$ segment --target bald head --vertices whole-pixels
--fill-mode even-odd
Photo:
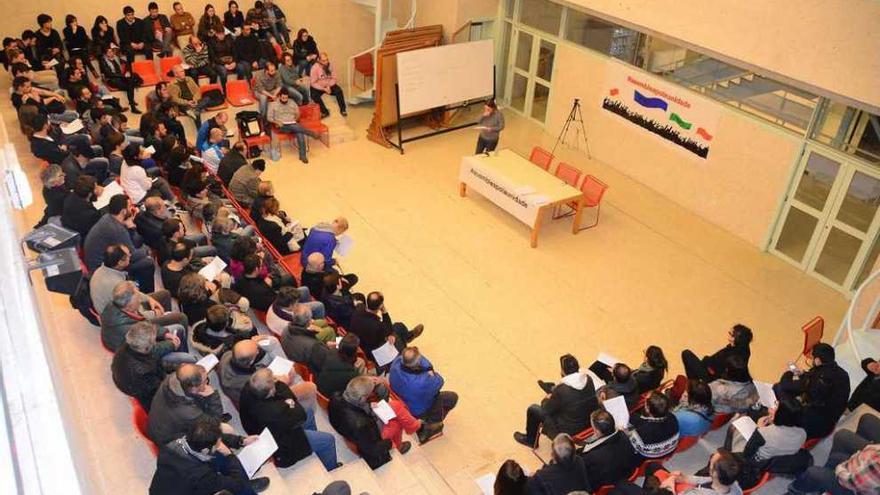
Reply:
[[[211,129],[209,136],[209,141],[213,143],[219,143],[223,139],[225,132],[223,129],[215,127]]]
[[[164,217],[165,207],[164,201],[161,197],[155,196],[147,197],[144,203],[146,211],[157,217]]]
[[[234,345],[233,350],[233,360],[238,364],[244,366],[250,366],[256,357],[258,350],[257,344],[252,340],[242,340]]]
[[[323,254],[319,252],[315,252],[310,254],[307,258],[307,269],[314,272],[318,272],[323,270],[325,261],[325,258]]]
[[[176,372],[175,376],[180,383],[184,391],[191,393],[194,393],[200,389],[207,375],[204,368],[200,365],[187,363],[180,366]]]

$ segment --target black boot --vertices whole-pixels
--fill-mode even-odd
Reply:
[[[432,423],[423,422],[422,425],[416,433],[420,444],[424,444],[440,434],[442,432],[444,425],[442,422]]]

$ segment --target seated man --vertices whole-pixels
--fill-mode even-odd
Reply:
[[[861,364],[862,368],[865,372],[866,376],[853,392],[847,407],[850,411],[854,410],[862,404],[866,404],[876,410],[880,411],[880,362],[872,358],[865,358]]]
[[[194,350],[204,356],[208,354],[222,355],[240,341],[252,339],[256,341],[267,340],[263,343],[267,349],[274,347],[270,353],[272,357],[278,356],[276,340],[268,336],[258,336],[252,322],[241,312],[241,308],[233,305],[213,304],[207,308],[205,318],[193,325],[192,334],[192,344]]]
[[[117,194],[110,199],[106,214],[99,220],[89,232],[83,243],[84,255],[84,261],[89,272],[94,272],[100,265],[107,247],[114,244],[125,244],[131,257],[127,270],[128,274],[137,281],[140,289],[147,293],[154,292],[154,265],[148,249],[142,245],[141,238],[136,232],[133,218],[136,210],[132,208],[129,198],[123,194]]]
[[[63,227],[75,231],[80,234],[80,242],[85,239],[91,229],[100,219],[102,215],[94,206],[93,201],[102,193],[103,189],[91,175],[80,175],[73,186],[72,194],[68,194],[64,201],[61,217],[61,223]]]
[[[638,403],[640,396],[638,389],[638,383],[633,379],[630,367],[623,363],[616,363],[612,369],[612,380],[607,383],[597,391],[599,398],[602,400],[610,399],[620,395],[624,396],[628,408],[632,408]]]
[[[287,384],[275,377],[269,369],[262,368],[255,371],[250,377],[241,392],[239,409],[243,427],[248,434],[257,435],[265,428],[269,429],[278,445],[278,450],[272,455],[276,466],[282,468],[288,467],[307,457],[314,451],[328,471],[338,468],[342,465],[337,458],[334,436],[330,433],[317,431],[313,410],[300,404]]]
[[[342,88],[337,84],[337,80],[335,74],[331,70],[329,58],[326,52],[322,52],[317,61],[311,68],[310,76],[311,88],[311,98],[313,102],[317,102],[320,107],[322,118],[329,116],[329,110],[323,101],[323,95],[332,95],[336,98],[340,113],[343,117],[347,116],[345,100]]]
[[[352,333],[348,333],[338,342],[335,354],[331,351],[320,370],[316,371],[317,376],[316,381],[319,392],[327,398],[334,394],[343,392],[350,381],[357,376],[371,373],[367,370],[365,361],[357,355],[360,344],[358,337]]]
[[[245,143],[242,140],[234,144],[226,155],[221,160],[218,166],[217,175],[225,185],[230,184],[232,178],[237,171],[248,163],[246,158],[247,150]]]
[[[675,415],[671,413],[669,400],[664,394],[654,391],[648,396],[644,410],[631,416],[630,421],[632,427],[628,432],[631,442],[636,453],[647,459],[653,459],[662,458],[673,453],[678,445],[679,437],[678,424]]]
[[[103,57],[99,58],[99,67],[106,83],[110,86],[126,93],[130,109],[133,114],[138,114],[142,113],[138,107],[134,96],[135,89],[141,85],[143,81],[139,75],[132,73],[130,68],[134,55],[126,51],[126,56],[129,58],[127,62],[123,62],[119,55],[119,49],[112,44],[101,47]],[[152,58],[152,50],[147,50],[150,56],[147,58]],[[133,10],[130,17],[134,18]],[[144,45],[142,42],[132,44],[137,44]]]
[[[552,447],[552,458],[551,462],[535,472],[533,476],[529,478],[526,484],[526,493],[533,494],[566,494],[579,491],[592,492],[592,486],[582,459],[577,455],[575,443],[568,434],[560,433],[553,438]]]
[[[220,164],[228,151],[223,145],[225,133],[221,128],[212,128],[209,132],[207,141],[202,155],[202,159],[207,169],[214,173],[218,171]]]
[[[594,489],[604,485],[613,485],[622,480],[626,480],[641,463],[642,459],[634,451],[627,435],[621,430],[617,429],[612,415],[603,409],[597,409],[590,414],[590,424],[594,433],[589,439],[580,454],[583,460],[587,471],[587,475]]]
[[[52,164],[41,171],[40,175],[43,186],[42,191],[42,195],[46,205],[43,216],[37,226],[45,225],[51,218],[54,222],[59,220],[63,215],[63,209],[67,199],[71,191],[65,184],[65,174],[59,165]]]
[[[199,259],[212,257],[216,255],[216,248],[207,244],[207,236],[202,233],[193,234],[191,235],[187,233],[184,223],[178,217],[171,217],[164,220],[162,224],[162,238],[157,248],[158,254],[158,260],[161,264],[170,259],[172,250],[177,242],[185,240],[193,245],[193,256]],[[204,262],[210,262],[209,258]]]
[[[148,422],[148,435],[158,445],[164,445],[181,437],[200,417],[209,417],[219,422],[225,417],[219,393],[209,384],[206,370],[199,364],[183,364],[173,374],[169,374],[162,383],[154,396]]]
[[[163,263],[161,267],[161,277],[163,285],[169,292],[176,295],[179,291],[180,283],[184,276],[190,273],[195,273],[201,268],[202,264],[200,262],[198,268],[194,266],[193,245],[189,241],[181,240],[176,242],[173,246],[168,260]]]
[[[248,298],[252,307],[262,311],[267,311],[274,302],[277,296],[277,291],[273,284],[272,278],[262,274],[264,263],[258,254],[250,254],[244,257],[243,268],[244,275],[236,280],[233,289],[243,296]],[[313,316],[317,319],[324,319],[325,313],[323,303],[310,301],[303,303],[311,309]],[[302,296],[307,292],[303,290],[296,290],[300,295],[300,300],[306,300],[307,296]]]
[[[295,305],[292,314],[292,320],[281,333],[281,344],[287,357],[292,360],[306,365],[315,372],[320,372],[327,358],[332,352],[323,341],[318,338],[319,332],[330,333],[313,324],[309,308],[303,305]],[[335,337],[330,337],[329,341],[332,342]]]
[[[710,456],[708,471],[710,476],[691,476],[685,475],[678,471],[669,472],[661,464],[650,464],[647,468],[644,489],[630,482],[625,482],[618,484],[613,493],[617,495],[632,495],[652,493],[671,493],[681,495],[710,495],[714,494],[741,495],[743,491],[737,482],[742,470],[742,464],[735,456],[725,449],[721,448]],[[649,491],[649,485],[654,489]]]
[[[802,425],[806,431],[808,438],[821,438],[830,434],[846,408],[850,390],[849,374],[835,362],[835,350],[830,344],[820,343],[815,345],[812,351],[813,358],[812,367],[804,373],[785,372],[778,383],[773,388],[779,398],[787,397],[800,400],[804,406]]]
[[[210,84],[217,83],[218,75],[210,59],[209,49],[198,36],[192,35],[189,39],[189,43],[182,50],[183,58],[186,64],[190,66],[185,72],[191,78],[197,82],[199,78],[203,76],[208,78]]]
[[[154,346],[153,355],[160,358],[176,349],[186,353],[187,319],[185,315],[175,312],[164,313],[162,308],[154,306],[148,311],[142,309],[145,297],[138,290],[133,282],[125,281],[120,283],[114,288],[112,299],[101,313],[101,339],[104,347],[114,352],[123,346],[128,328],[135,323],[145,321],[162,327],[159,333],[160,339],[168,341],[166,345]],[[150,303],[156,303],[152,299],[146,298]]]
[[[204,121],[197,131],[196,144],[196,149],[203,152],[206,147],[207,140],[211,129],[218,128],[222,129],[225,135],[227,131],[228,113],[221,111],[214,116]],[[222,142],[223,147],[228,147],[228,142]]]
[[[164,200],[161,198],[153,196],[145,199],[143,212],[137,214],[134,220],[137,231],[142,238],[144,243],[151,248],[158,250],[165,243],[165,238],[162,232],[163,223],[167,220],[172,217]]]
[[[277,69],[277,64],[272,61],[266,61],[264,72],[255,78],[254,93],[257,96],[259,104],[259,112],[262,117],[267,120],[267,114],[269,102],[276,100],[282,87],[281,83],[281,79]]]
[[[192,77],[187,76],[182,66],[178,64],[172,68],[172,72],[174,79],[168,86],[169,94],[172,102],[177,105],[179,113],[189,115],[195,122],[197,128],[201,125],[201,114],[211,103],[208,99],[202,98],[199,87]]]
[[[196,22],[192,14],[186,11],[180,2],[174,2],[172,6],[174,12],[170,17],[170,23],[173,30],[175,40],[178,46],[182,45],[182,39],[193,34],[196,26]]]
[[[172,44],[174,40],[174,33],[171,25],[166,15],[159,13],[159,8],[157,2],[149,2],[148,7],[149,15],[143,19],[145,30],[145,40],[150,49],[161,47],[160,57],[167,57],[172,55]]]
[[[261,176],[266,168],[266,162],[262,159],[253,160],[249,165],[241,166],[233,175],[228,185],[229,191],[242,207],[246,208],[250,206],[258,195],[258,187],[261,182]]]
[[[318,308],[319,314],[323,312],[323,304],[316,301],[311,301],[306,288],[302,287],[283,287],[278,290],[276,299],[267,312],[266,325],[275,335],[281,335],[288,326],[303,323],[303,330],[307,330],[322,342],[330,342],[336,339],[336,331],[322,319],[316,321],[311,319],[313,308]],[[309,308],[309,320],[304,322],[297,320],[293,310],[299,305]]]
[[[60,164],[65,173],[66,185],[72,189],[79,176],[86,175],[91,176],[100,184],[106,183],[109,177],[109,162],[107,158],[95,155],[94,151],[90,146],[86,146],[82,142],[69,145],[69,154]]]
[[[93,273],[89,281],[90,291],[93,307],[98,313],[102,312],[111,301],[113,292],[119,283],[127,280],[126,270],[130,261],[130,252],[127,246],[120,244],[116,244],[106,247],[103,264]],[[167,290],[159,290],[148,295],[141,293],[143,307],[157,313],[163,313],[171,310],[171,293]]]
[[[450,411],[457,405],[458,395],[454,392],[441,390],[444,384],[444,378],[434,370],[430,361],[420,354],[418,347],[412,346],[404,349],[402,353],[392,362],[389,377],[390,385],[395,392],[404,402],[415,417],[431,422],[442,422]]]
[[[860,417],[856,432],[848,430],[839,430],[834,436],[830,454],[824,466],[812,466],[798,476],[789,488],[789,494],[796,495],[811,493],[830,493],[834,495],[853,494],[876,494],[880,488],[880,476],[877,475],[880,464],[880,420],[875,414],[868,413]]]
[[[302,126],[298,122],[300,115],[299,106],[290,100],[287,88],[280,88],[277,99],[268,104],[268,109],[266,114],[266,120],[275,126],[272,132],[273,147],[278,148],[277,133],[294,134],[296,139],[300,162],[308,164],[307,151],[305,136],[309,136],[313,138],[319,137],[317,133]],[[266,67],[268,72],[269,66]]]
[[[362,346],[369,359],[373,360],[372,352],[382,346],[387,342],[393,345],[400,351],[423,333],[424,326],[418,323],[411,331],[401,322],[393,322],[384,305],[384,296],[378,290],[367,295],[366,304],[357,306],[352,316],[348,330],[358,335],[361,340]]]
[[[222,434],[220,421],[210,416],[201,415],[188,424],[184,434],[160,445],[156,470],[153,476],[149,491],[149,495],[180,495],[198,493],[212,494],[226,493],[235,494],[258,493],[266,490],[269,485],[269,479],[264,477],[249,479],[245,469],[226,443],[235,449],[256,439]]]
[[[238,406],[242,390],[253,373],[259,369],[266,368],[277,357],[285,357],[279,343],[273,336],[258,336],[253,339],[243,340],[236,343],[230,351],[226,351],[221,357],[218,366],[218,373],[224,393]],[[297,399],[309,409],[314,409],[316,402],[316,386],[312,383],[303,381],[293,367],[288,375],[276,377],[290,387]]]
[[[322,222],[312,227],[309,232],[303,244],[301,254],[301,264],[305,267],[309,255],[315,252],[319,252],[324,255],[325,266],[330,267],[335,266],[336,260],[332,257],[337,245],[337,237],[345,233],[349,227],[348,220],[341,216],[336,218],[331,222]]]
[[[562,381],[558,384],[554,385],[540,405],[534,404],[527,409],[526,433],[514,432],[514,439],[521,444],[532,447],[536,444],[539,426],[543,424],[542,431],[547,437],[554,438],[560,433],[576,434],[586,429],[591,412],[599,407],[593,382],[589,375],[580,372],[578,360],[569,353],[560,357],[560,362]]]
[[[163,355],[161,361],[154,353],[156,347],[167,346],[173,346],[172,341],[167,340],[160,342],[156,341],[158,329],[156,325],[143,321],[131,325],[126,333],[125,342],[115,353],[111,364],[112,378],[117,388],[125,394],[138,400],[142,407],[149,412],[153,398],[166,374],[164,363],[170,365],[174,365],[182,363],[195,363],[196,359],[188,353],[172,352]]]
[[[331,318],[338,324],[346,328],[350,327],[352,317],[358,305],[363,305],[365,302],[364,296],[360,293],[352,294],[349,290],[347,285],[343,283],[343,277],[332,271],[324,276],[324,288],[321,301],[323,302],[327,311],[327,315]]]
[[[266,61],[262,54],[261,45],[257,36],[252,32],[253,26],[250,24],[244,24],[240,35],[235,38],[234,45],[235,51],[234,58],[237,62],[236,72],[239,79],[250,81],[254,70],[265,68]]]

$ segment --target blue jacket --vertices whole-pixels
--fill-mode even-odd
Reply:
[[[679,425],[679,436],[700,436],[708,432],[711,428],[712,416],[707,417],[696,411],[685,408],[678,408],[673,411]]]
[[[203,152],[208,147],[204,145],[208,142],[208,136],[210,129],[212,123],[208,120],[207,120],[201,124],[197,131],[196,142],[196,147],[198,150]]]
[[[320,252],[324,257],[326,267],[332,266],[335,262],[333,258],[333,253],[336,247],[337,243],[336,237],[329,223],[320,223],[309,230],[308,235],[305,240],[301,250],[301,263],[303,267],[308,265],[307,259],[309,255],[315,252]]]
[[[427,371],[416,373],[403,367],[402,357],[398,356],[392,363],[389,376],[391,387],[395,393],[401,397],[413,415],[417,417],[425,413],[431,406],[444,384],[444,380],[436,371],[432,374]],[[432,368],[431,364],[423,355],[418,363],[422,368],[427,370]]]

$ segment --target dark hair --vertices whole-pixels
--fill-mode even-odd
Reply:
[[[78,21],[77,20],[76,16],[75,16],[71,14],[67,14],[65,18],[65,25],[68,26],[74,22]]]
[[[182,223],[178,218],[167,218],[163,223],[161,228],[162,236],[165,238],[169,239],[178,232]]]
[[[16,76],[13,81],[13,89],[17,91],[21,88],[27,83],[32,82],[27,77],[21,76]],[[24,67],[28,70],[24,71],[31,70],[24,64],[17,64],[19,63],[13,65],[13,71],[19,71],[22,65]]]
[[[152,10],[154,9],[158,10],[158,4],[155,2],[150,2],[148,5],[148,10]]]
[[[274,304],[283,308],[290,307],[294,305],[299,299],[299,293],[296,288],[287,286],[278,290]]]
[[[603,437],[614,433],[616,426],[614,418],[610,413],[603,409],[595,409],[590,416],[590,422]]]
[[[801,403],[795,399],[789,398],[781,398],[778,402],[775,414],[774,413],[773,424],[780,426],[788,426],[797,427],[801,426],[801,421],[803,410]]]
[[[330,293],[336,292],[340,278],[339,274],[334,272],[326,274],[323,278],[324,289]]]
[[[140,164],[141,145],[137,143],[131,142],[124,148],[122,154],[126,161],[131,165],[136,165]]]
[[[35,38],[35,34],[33,30],[27,29],[21,33],[21,39],[24,41]]]
[[[485,103],[485,105],[493,109],[497,109],[497,104],[494,98],[490,98],[492,99],[488,99]]]
[[[707,383],[701,380],[690,379],[687,386],[688,403],[705,407],[708,410],[709,414],[714,414],[714,409],[712,403],[712,394],[711,389]]]
[[[649,395],[646,401],[646,410],[650,415],[651,417],[658,418],[664,417],[668,414],[670,402],[667,396],[657,391],[652,391]]]
[[[171,259],[178,262],[183,261],[189,258],[192,253],[193,249],[192,242],[186,239],[182,239],[182,240],[175,243],[172,249],[171,255]]]
[[[820,342],[813,346],[812,351],[812,356],[821,360],[822,364],[827,364],[835,362],[835,351],[833,347],[829,344]]]
[[[715,463],[715,468],[717,471],[718,481],[723,485],[727,486],[731,485],[738,480],[741,469],[740,461],[729,451],[723,448],[719,448],[717,452],[720,456]]]
[[[560,363],[561,369],[564,375],[569,375],[578,372],[580,368],[578,361],[572,354],[566,354],[560,357]]]
[[[42,114],[38,114],[33,117],[32,124],[34,131],[41,131],[48,126],[48,119],[46,115]]]
[[[229,11],[234,4],[237,7],[239,7],[238,2],[234,0],[230,0],[228,3],[228,9]]]
[[[265,67],[267,67],[270,65],[271,65],[276,68],[277,68],[277,64],[273,61],[271,60],[267,60],[265,64]],[[283,86],[282,88],[282,92],[284,90]]]
[[[662,369],[665,374],[668,369],[668,363],[662,350],[659,346],[651,345],[645,351],[646,363],[654,369]]]
[[[114,150],[120,145],[125,142],[125,137],[122,133],[116,132],[109,135],[105,140],[105,149]]]
[[[94,192],[95,186],[97,182],[94,176],[92,176],[85,174],[81,174],[76,180],[73,186],[73,191],[78,197],[86,199],[90,197]]]
[[[125,252],[125,246],[122,244],[112,244],[105,249],[103,257],[103,264],[108,267],[112,268],[118,265],[119,263],[128,253]]]
[[[282,55],[282,66],[288,57],[293,63],[293,55],[289,52],[283,52]],[[287,88],[282,88],[285,89]]]
[[[739,324],[735,324],[732,329],[733,337],[733,345],[737,347],[748,347],[751,342],[753,338],[753,334],[751,329],[745,325]]]
[[[261,159],[258,159],[251,162],[251,167],[256,170],[265,171],[266,169],[266,164],[265,160]]]
[[[631,368],[627,365],[623,363],[618,363],[613,366],[612,372],[615,383],[623,383],[628,382],[631,378]]]
[[[220,332],[224,330],[229,326],[230,314],[229,310],[223,304],[214,304],[207,309],[206,314],[206,321],[208,328],[216,332]]]
[[[254,7],[256,9],[263,9],[264,7],[264,3],[263,5],[262,1],[259,0],[255,2]]]
[[[243,261],[244,271],[245,275],[252,273],[260,268],[262,264],[262,261],[258,255],[254,254],[250,254],[245,257]]]
[[[134,13],[136,11],[130,5],[123,7],[123,14],[126,15],[130,13]]]
[[[528,478],[525,474],[521,466],[514,460],[508,458],[500,467],[496,476],[494,484],[494,495],[521,495],[525,493],[525,488]]]
[[[279,92],[279,96],[283,95],[285,96],[289,96],[289,92],[286,87],[282,87]]]
[[[51,16],[47,14],[43,13],[37,16],[37,23],[41,28],[45,23],[52,22],[52,19],[53,20]]]
[[[368,294],[366,302],[366,306],[368,310],[374,311],[378,310],[383,305],[384,301],[384,297],[381,293],[377,291],[373,291]]]
[[[745,357],[739,354],[730,354],[725,361],[726,368],[724,374],[725,379],[736,382],[749,382],[751,379],[748,370],[748,365]]]
[[[89,111],[92,121],[96,123],[102,118],[109,114],[102,108],[94,107]],[[84,89],[87,86],[83,86]],[[124,137],[123,140],[124,142]]]
[[[297,33],[296,39],[299,40],[301,40],[303,32],[304,33],[308,33],[308,30],[305,28],[300,28]]]
[[[230,252],[230,259],[243,262],[246,256],[255,252],[257,248],[256,243],[250,236],[238,236],[233,242]]]
[[[214,7],[213,5],[209,3],[210,4],[206,4],[204,8],[204,14],[207,15],[209,9],[214,9]],[[216,14],[216,8],[215,10],[215,16]],[[175,2],[178,4],[179,4],[179,2]]]
[[[337,352],[342,358],[353,364],[357,357],[357,352],[360,344],[360,340],[358,336],[352,332],[348,332],[340,341],[337,347]]]
[[[95,31],[99,29],[99,25],[103,22],[107,22],[109,27],[109,23],[106,17],[102,15],[98,15],[95,19],[93,26],[93,31]]]
[[[123,194],[117,194],[112,196],[109,202],[108,207],[108,213],[113,216],[117,215],[121,212],[125,210],[129,207],[129,199],[127,195]]]
[[[190,448],[197,452],[213,447],[221,437],[221,431],[220,420],[212,416],[205,414],[198,416],[188,429],[186,435],[186,441]]]

